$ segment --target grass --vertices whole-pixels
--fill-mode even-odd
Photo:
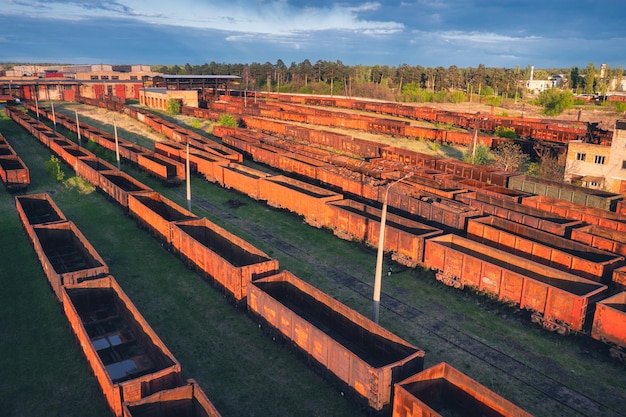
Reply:
[[[225,300],[221,292],[207,285],[146,233],[140,231],[120,209],[97,193],[85,194],[46,179],[43,163],[50,155],[35,140],[5,121],[0,121],[0,132],[6,128],[16,132],[16,148],[31,169],[33,184],[29,192],[49,190],[67,217],[74,221],[109,265],[113,274],[141,312],[181,363],[185,377],[195,377],[223,415],[360,415],[358,411],[347,405],[336,389],[321,381],[286,346],[261,335],[255,323]],[[426,367],[445,361],[537,416],[570,416],[572,411],[538,398],[536,391],[463,353],[454,343],[427,329],[420,320],[427,315],[438,317],[441,323],[474,335],[534,368],[538,368],[589,396],[610,404],[616,409],[625,402],[626,380],[622,367],[573,338],[559,338],[531,325],[508,310],[496,308],[488,298],[477,296],[470,291],[459,292],[436,283],[431,272],[419,268],[395,273],[383,281],[383,303],[381,325],[426,351]],[[374,250],[352,242],[340,241],[328,231],[310,227],[298,216],[271,208],[244,195],[192,178],[193,212],[208,218],[279,260],[281,266],[367,316],[371,314],[371,285],[375,260]],[[162,187],[158,182],[128,167],[123,168],[154,189],[186,208],[183,190]],[[386,297],[392,297],[420,312],[416,319],[407,319],[386,309]],[[19,226],[9,195],[0,192],[0,201],[8,204],[9,215],[1,218]],[[231,198],[245,203],[236,209],[227,207]],[[206,211],[196,203],[202,198],[213,205]],[[22,388],[30,383],[30,378],[24,377],[15,383]],[[45,404],[49,397],[40,394],[38,401]],[[35,278],[46,283],[41,271]],[[0,384],[0,399],[7,397]],[[67,342],[71,347],[74,341],[69,333]],[[0,344],[0,355],[9,349]],[[7,242],[4,247],[13,250],[13,243]],[[336,274],[347,269],[350,276]],[[35,309],[37,305],[28,303],[26,308]],[[286,244],[296,247],[295,253]]]
[[[141,231],[123,211],[96,192],[82,193],[75,187],[53,182],[45,173],[43,165],[48,153],[35,140],[11,126],[13,122],[2,119],[0,128],[31,170],[33,181],[28,193],[49,192],[66,216],[75,223],[107,263],[114,277],[182,365],[184,378],[195,378],[223,416],[254,416],[321,415],[354,416],[362,415],[335,390],[306,367],[302,361],[262,333],[256,324],[224,298],[222,292],[208,285],[147,233]],[[52,293],[18,219],[12,196],[2,191],[0,201],[3,214],[0,218],[0,247],[4,256],[0,268],[4,288],[0,294],[3,332],[10,336],[0,338],[0,368],[4,371],[0,383],[0,407],[4,415],[17,416],[63,415],[68,416],[108,416],[103,397]],[[65,168],[68,178],[72,172]]]

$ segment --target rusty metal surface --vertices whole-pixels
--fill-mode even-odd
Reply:
[[[392,384],[397,382],[423,369],[424,351],[412,345],[338,301],[285,270],[276,275],[252,281],[247,300],[249,310],[260,317],[293,344],[327,369],[371,407],[377,411],[390,406],[392,399]]]
[[[610,252],[600,250],[578,242],[494,216],[468,219],[467,234],[469,238],[543,264],[576,274],[586,278],[606,284],[610,283],[613,269],[622,266],[625,258]]]
[[[136,401],[123,403],[123,417],[221,417],[221,415],[215,407],[206,396],[198,383],[194,379],[189,379],[183,386],[161,391]]]
[[[381,210],[371,206],[347,199],[327,203],[327,216],[323,225],[333,230],[334,234],[342,238],[350,240],[356,239],[364,242],[373,247],[378,247],[379,241]],[[414,220],[388,212],[385,235],[384,250],[392,253],[392,258],[399,263],[410,267],[414,267],[422,263],[425,243],[426,239],[444,233],[439,229],[425,225]]]
[[[482,214],[487,215],[493,215],[519,223],[544,231],[566,237],[569,237],[573,228],[582,226],[583,222],[579,220],[568,219],[552,212],[523,204],[505,200],[477,192],[456,195],[455,199],[465,204],[475,208]]]
[[[137,220],[141,225],[149,230],[155,235],[170,245],[172,240],[172,235],[171,231],[173,222],[193,219],[197,219],[196,215],[158,193],[153,191],[137,192],[129,193],[128,198],[128,208],[129,214]]]
[[[126,295],[112,275],[98,280],[84,282],[62,290],[63,309],[73,331],[114,415],[122,417],[122,401],[136,401],[162,390],[174,388],[182,384],[181,366]]]
[[[279,267],[277,260],[273,259],[249,243],[204,218],[201,219],[175,222],[172,228],[172,246],[175,251],[194,265],[204,275],[212,279],[227,291],[237,301],[243,300],[246,296],[248,283],[257,276],[263,276],[277,271]]]
[[[122,207],[127,208],[128,206],[128,194],[132,192],[145,191],[152,191],[152,189],[135,179],[131,176],[121,171],[116,170],[114,171],[106,171],[100,172],[100,189],[112,199],[118,202]]]
[[[594,318],[592,330],[592,337],[605,342],[609,342],[622,348],[626,348],[626,292],[622,291],[597,303]]]
[[[70,221],[57,223],[33,225],[34,237],[32,242],[45,274],[58,299],[61,300],[61,288],[66,285],[73,284],[86,280],[96,279],[109,272],[108,266],[78,228]]]
[[[440,363],[402,381],[395,385],[392,417],[444,417],[450,415],[469,417],[489,416],[494,417],[532,417],[532,415],[450,365],[446,363]]]
[[[437,272],[437,278],[446,284],[460,288],[467,286],[496,297],[500,300],[514,303],[522,309],[527,309],[535,313],[534,318],[546,328],[566,334],[571,330],[580,331],[591,325],[589,316],[592,312],[590,306],[607,295],[608,287],[599,283],[496,249],[454,234],[449,234],[426,240],[424,263]]]

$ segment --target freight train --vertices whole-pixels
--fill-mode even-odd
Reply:
[[[50,284],[63,307],[64,312],[114,415],[127,417],[180,415],[218,417],[219,413],[193,380],[182,383],[180,365],[123,292],[101,258],[72,222],[67,220],[48,194],[16,196],[17,210]],[[257,272],[245,278],[248,287],[245,298],[251,315],[289,340],[293,330],[301,335],[291,341],[335,375],[373,410],[391,412],[395,386],[408,378],[428,378],[430,374],[422,377],[424,352],[408,343],[286,271],[277,272],[277,261],[272,261],[271,273],[263,275]],[[461,405],[470,400],[477,409],[496,413],[503,416],[530,416],[526,412],[446,364],[439,364],[454,374],[444,376],[449,382],[463,389],[463,393],[414,391],[408,386],[396,394],[398,404],[414,403],[416,409],[430,410],[433,395],[453,403],[462,398]],[[161,239],[167,240],[170,235],[173,248],[183,248],[187,243],[179,243],[173,228],[196,227],[195,216],[153,192],[134,192],[130,195],[128,208],[143,225],[153,229]],[[244,251],[235,249],[243,243],[233,235],[223,235],[221,239],[212,237],[215,252],[200,254],[207,262],[203,265],[240,261],[245,264],[250,260]],[[220,267],[209,272],[219,282],[228,282],[233,271]],[[394,407],[394,416],[406,416],[403,407]],[[165,213],[167,220],[155,221],[156,215]],[[310,328],[307,339],[303,339],[303,328]],[[172,226],[161,229],[167,222]],[[350,345],[359,346],[355,351]]]
[[[452,199],[440,197],[420,183],[415,188],[409,179],[399,183],[398,187],[388,191],[389,206],[395,208],[395,217],[390,218],[390,234],[399,236],[385,242],[385,249],[393,254],[395,259],[408,265],[421,265],[438,270],[437,277],[444,283],[461,288],[467,286],[496,296],[504,301],[513,301],[522,309],[531,311],[534,320],[548,329],[566,334],[572,331],[599,334],[592,331],[594,323],[592,315],[597,302],[621,291],[620,274],[613,271],[623,265],[624,257],[604,250],[578,247],[570,237],[576,229],[587,223],[566,218],[523,203],[534,196],[522,196],[518,201],[497,198],[481,192],[464,190],[453,195]],[[334,230],[337,235],[361,239],[376,247],[378,209],[373,204],[382,201],[381,197],[387,189],[388,181],[368,185],[364,176],[354,176],[330,166],[320,167],[337,174],[335,183],[343,192],[337,192],[299,180],[283,176],[271,176],[231,162],[213,167],[223,172],[215,174],[216,181],[226,187],[236,189],[274,206],[284,208],[303,216],[308,223]],[[504,262],[515,266],[519,255],[540,265],[525,272],[533,278],[533,284],[524,285],[506,269],[493,267]],[[486,215],[506,218],[512,224],[487,218],[492,225],[496,224],[501,236],[497,239],[468,226]],[[613,355],[625,357],[620,348],[626,345],[625,341],[606,334],[605,338],[614,348]],[[195,239],[207,247],[205,226],[197,223]],[[446,256],[457,261],[440,264],[441,247],[455,247],[457,251],[448,250]],[[240,300],[246,296],[241,284],[229,289],[235,299]],[[483,271],[485,280],[464,276],[464,270]],[[557,310],[563,303],[580,308],[569,311],[566,318]],[[542,235],[527,230],[525,237],[519,224],[550,233]],[[261,254],[254,255],[249,249],[244,255],[262,263],[266,261]],[[131,196],[117,202],[126,207],[136,190],[123,191]],[[152,218],[142,220],[143,224],[159,223]],[[205,260],[191,261],[201,269]],[[479,257],[477,253],[492,254],[486,258]],[[553,238],[554,233],[563,236],[561,240]],[[535,301],[529,304],[525,297],[532,297]],[[616,223],[625,221],[616,214]],[[459,237],[440,237],[450,233]],[[534,294],[524,293],[534,287]],[[326,174],[316,173],[317,180]],[[499,248],[509,248],[500,254]],[[505,240],[517,242],[506,245]],[[18,123],[24,118],[14,117]],[[454,265],[461,269],[449,269]],[[529,233],[534,242],[529,242]],[[487,281],[492,286],[483,286]]]

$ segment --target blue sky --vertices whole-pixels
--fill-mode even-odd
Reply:
[[[490,67],[516,67],[556,68],[585,67],[589,63],[626,67],[626,20],[623,0],[514,1],[502,0],[413,0],[391,1],[233,0],[229,1],[197,0],[128,0],[108,1],[86,0],[0,0],[0,62],[108,63],[113,64],[179,64],[276,62],[279,58],[287,65],[305,60],[340,61],[347,65],[402,65],[477,67],[480,63]]]

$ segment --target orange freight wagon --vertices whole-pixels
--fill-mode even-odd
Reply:
[[[99,278],[109,273],[108,266],[86,238],[73,222],[65,221],[65,222],[35,225],[33,227],[35,238],[32,243],[48,280],[58,299],[62,299],[61,290],[63,286]]]
[[[392,417],[441,417],[451,415],[470,417],[488,416],[493,417],[532,417],[532,415],[522,409],[446,363],[440,363],[395,384]]]
[[[121,288],[115,279],[110,275],[98,280],[88,281],[62,289],[62,301],[65,314],[87,360],[114,415],[118,417],[123,416],[123,403],[137,401],[154,393],[182,385],[181,366]]]
[[[393,384],[423,369],[425,353],[362,315],[287,271],[282,271],[278,274],[252,281],[249,285],[247,303],[249,311],[293,344],[295,348],[302,351],[334,375],[341,385],[358,396],[359,401],[378,411],[390,408]]]
[[[123,408],[123,417],[221,417],[221,415],[205,394],[197,382],[192,379],[188,379],[186,385],[166,390],[160,391],[139,400],[130,402],[125,402]]]
[[[191,264],[196,266],[201,273],[214,281],[222,287],[237,301],[241,301],[246,297],[248,283],[256,277],[261,277],[277,271],[279,267],[277,260],[273,259],[249,243],[204,218],[193,220],[174,222],[172,229],[172,248]]]
[[[128,206],[128,196],[130,192],[147,191],[151,191],[153,190],[129,175],[116,169],[115,171],[104,171],[100,173],[100,189],[110,198],[117,202],[126,209]]]
[[[610,252],[600,250],[578,242],[500,218],[492,216],[470,219],[467,226],[467,237],[477,241],[552,267],[570,272],[585,278],[604,283],[608,285],[611,281],[612,271],[624,264],[624,257]]]
[[[425,248],[424,263],[436,272],[437,279],[456,288],[470,287],[482,292],[496,297],[501,301],[515,303],[519,308],[529,310],[532,314],[532,320],[547,329],[562,334],[567,334],[571,331],[589,330],[594,303],[607,295],[608,286],[502,251],[454,234],[449,234],[428,239]]]
[[[15,197],[17,213],[20,219],[29,236],[31,241],[37,238],[33,229],[34,224],[35,225],[61,222],[68,221],[60,209],[47,193],[35,194],[17,196]]]
[[[626,363],[626,292],[621,292],[597,303],[594,318],[592,330],[591,334],[594,339],[607,343],[611,346],[611,355]]]

